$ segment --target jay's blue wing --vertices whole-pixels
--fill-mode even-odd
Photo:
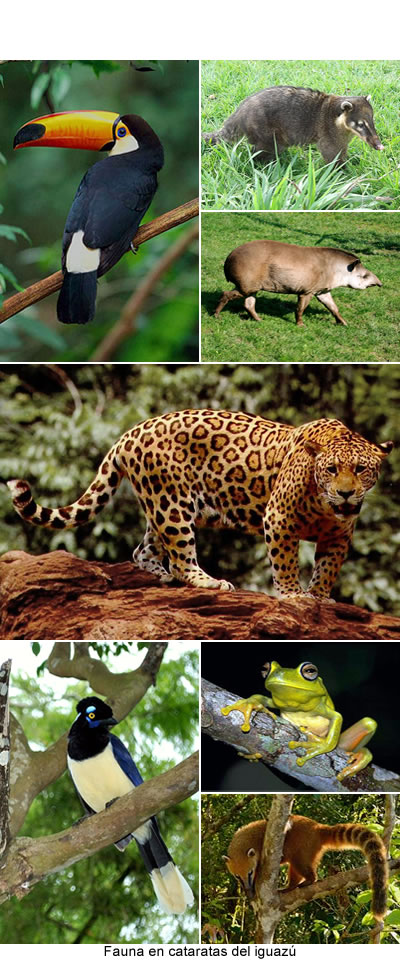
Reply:
[[[114,756],[121,768],[130,780],[134,786],[140,785],[143,781],[139,771],[128,750],[120,739],[112,733],[110,739]]]

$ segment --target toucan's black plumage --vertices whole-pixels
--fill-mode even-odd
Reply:
[[[68,744],[68,766],[76,791],[87,814],[101,811],[116,798],[124,795],[143,782],[142,778],[128,750],[118,737],[109,733],[109,728],[118,723],[109,706],[96,696],[90,696],[80,701],[77,706],[78,715],[69,733]],[[124,850],[131,840],[135,839],[154,888],[160,906],[168,913],[182,913],[193,901],[192,891],[176,866],[161,836],[157,822],[154,816],[130,833],[114,843],[119,850]]]
[[[141,220],[148,208],[157,188],[157,172],[163,166],[163,150],[157,135],[143,119],[135,115],[126,115],[120,118],[138,143],[138,147],[125,153],[112,154],[89,169],[82,180],[67,218],[63,240],[62,263],[64,279],[57,306],[58,319],[65,323],[86,323],[94,318],[97,279],[109,270],[128,251]],[[99,250],[99,265],[94,271],[68,271],[68,255],[74,235],[83,231],[82,245],[91,250]]]
[[[156,134],[145,120],[136,114],[119,115],[111,111],[70,111],[44,116],[29,122],[19,129],[14,140],[14,149],[30,146],[51,146],[109,151],[109,156],[90,168],[81,181],[66,222],[63,240],[62,263],[64,278],[57,306],[58,319],[65,323],[86,323],[94,317],[97,279],[112,267],[130,248],[140,222],[151,202],[157,187],[157,173],[163,165],[163,148]]]

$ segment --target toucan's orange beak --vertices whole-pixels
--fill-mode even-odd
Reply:
[[[111,150],[114,143],[114,131],[120,114],[108,111],[87,111],[70,111],[53,114],[45,115],[28,122],[19,129],[15,136],[13,146],[15,150],[21,147],[34,146],[63,147],[90,150]]]

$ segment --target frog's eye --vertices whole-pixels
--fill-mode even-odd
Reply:
[[[307,662],[301,664],[299,668],[300,674],[303,678],[309,681],[315,681],[318,676],[318,668],[314,664]]]
[[[271,670],[271,664],[270,662],[266,662],[263,667],[261,671],[261,673],[262,677],[266,679],[269,675]]]

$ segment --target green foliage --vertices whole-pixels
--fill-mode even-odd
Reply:
[[[371,440],[382,441],[392,438],[397,446],[384,464],[378,484],[367,497],[357,524],[353,545],[335,586],[334,597],[377,610],[400,612],[400,567],[398,526],[400,462],[398,412],[400,401],[400,370],[398,365],[222,365],[80,365],[73,374],[83,407],[75,410],[70,392],[61,390],[45,366],[22,366],[11,376],[5,368],[0,384],[0,396],[3,420],[0,447],[0,476],[4,479],[26,477],[32,484],[35,497],[42,503],[53,506],[71,503],[87,487],[108,448],[135,423],[165,412],[186,407],[207,407],[243,410],[295,425],[323,417],[335,417]],[[91,525],[62,532],[37,528],[22,522],[13,509],[8,489],[0,485],[0,552],[20,549],[38,554],[62,548],[86,558],[99,558],[109,562],[127,560],[143,535],[143,518],[126,482],[122,483],[112,503]],[[237,531],[198,531],[199,562],[213,576],[233,580],[238,588],[271,591],[272,582],[263,539],[244,535]],[[314,549],[310,543],[301,543],[302,580],[310,575]]]
[[[395,213],[388,216],[379,212],[348,215],[340,213],[323,214],[319,213],[232,214],[226,213],[202,215],[202,257],[202,356],[205,361],[218,361],[228,358],[232,361],[307,361],[311,362],[389,361],[400,357],[398,276],[399,272],[399,237],[400,215]],[[251,320],[240,299],[229,302],[216,319],[214,313],[222,291],[232,286],[225,279],[223,267],[227,255],[240,244],[263,238],[310,246],[330,246],[355,252],[369,269],[377,274],[383,286],[361,291],[343,287],[333,291],[333,296],[349,326],[332,323],[334,319],[314,297],[304,314],[304,328],[296,325],[294,312],[297,296],[259,291],[256,302],[261,323]]]
[[[250,905],[232,876],[226,870],[222,855],[226,853],[233,834],[241,826],[254,820],[267,818],[272,800],[268,795],[257,795],[246,800],[246,795],[212,795],[202,794],[202,928],[212,925],[225,931],[227,943],[254,943],[254,918]],[[355,943],[368,942],[368,930],[373,924],[373,916],[365,911],[371,900],[371,891],[364,885],[336,895],[325,896],[321,901],[313,901],[286,915],[276,931],[275,943]],[[310,794],[296,794],[293,811],[326,824],[342,822],[361,822],[381,834],[384,815],[384,797],[374,795],[349,797],[343,794]],[[347,870],[365,863],[365,858],[361,852],[344,850],[325,854],[317,875],[321,878],[331,873]],[[389,884],[389,914],[386,919],[382,943],[397,943],[400,935],[399,922],[399,887],[395,877]],[[398,844],[394,841],[390,856],[397,858]],[[400,825],[400,806],[397,800],[398,821],[396,831]],[[284,884],[284,870],[282,870],[282,887]]]
[[[122,855],[112,845],[39,883],[22,901],[10,900],[0,919],[0,942],[35,943],[197,943],[198,934],[196,905],[182,917],[170,917],[158,911],[153,889],[135,844],[131,844]],[[158,674],[156,689],[151,688],[131,715],[118,726],[117,733],[129,748],[144,778],[148,779],[168,769],[191,752],[197,731],[198,701],[197,689],[198,671],[197,651],[185,651],[177,658],[171,657],[168,651]],[[51,685],[52,679],[47,673],[40,683],[23,675],[12,681],[19,691],[12,699],[12,707],[36,751],[51,744],[67,730],[73,721],[76,701],[88,694],[87,684],[78,682],[68,685],[62,698],[55,698]],[[82,816],[81,808],[69,776],[65,774],[40,794],[33,803],[20,835],[39,836],[60,832]],[[195,800],[190,799],[159,814],[162,834],[176,862],[195,891],[198,876],[197,807]],[[111,655],[106,663],[118,672],[118,661]],[[125,647],[132,650],[134,642]]]
[[[142,114],[156,130],[164,146],[166,163],[159,176],[159,187],[145,220],[146,222],[198,195],[198,61],[155,61],[137,62],[101,61],[59,61],[9,62],[4,66],[5,94],[0,103],[0,150],[8,161],[0,189],[5,203],[6,219],[22,226],[13,229],[19,240],[18,247],[3,257],[1,249],[4,238],[0,235],[0,261],[7,265],[0,275],[0,296],[20,284],[27,286],[59,269],[64,223],[80,180],[88,167],[99,159],[93,152],[34,148],[12,153],[12,141],[17,129],[35,114],[64,110],[106,108]],[[0,356],[3,361],[17,361],[21,359],[76,361],[91,358],[107,333],[114,328],[129,297],[182,233],[191,229],[187,224],[156,237],[140,247],[137,256],[127,255],[99,282],[95,322],[83,326],[65,326],[56,321],[56,295],[45,299],[0,325]],[[198,255],[196,243],[192,243],[156,284],[135,322],[135,329],[115,351],[115,359],[121,361],[198,360]],[[29,249],[21,242],[29,236],[33,243]]]
[[[400,196],[399,170],[399,142],[396,132],[399,107],[398,66],[396,61],[220,61],[202,61],[203,132],[217,130],[244,98],[257,91],[270,86],[291,84],[319,89],[327,93],[361,95],[371,94],[377,130],[386,149],[378,153],[355,137],[350,144],[346,169],[337,172],[332,165],[325,166],[318,150],[298,147],[284,151],[276,163],[265,165],[253,158],[247,142],[234,145],[220,144],[213,148],[205,147],[202,159],[203,206],[210,209],[312,209],[399,208]]]

